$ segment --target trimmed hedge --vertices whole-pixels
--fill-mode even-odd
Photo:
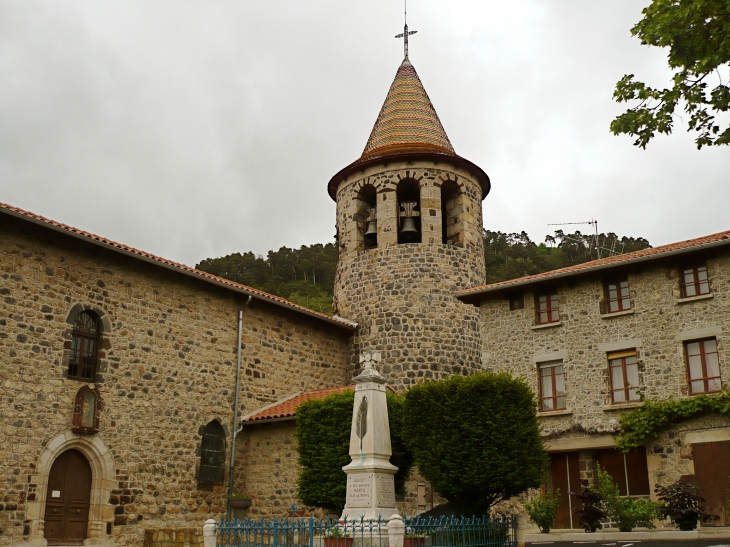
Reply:
[[[306,401],[296,408],[296,436],[298,444],[300,471],[298,485],[298,498],[304,505],[320,507],[339,515],[345,504],[346,496],[346,475],[341,468],[350,463],[349,450],[350,431],[354,401],[354,391],[347,391],[331,395],[324,399]],[[403,493],[405,482],[412,466],[412,455],[406,448],[402,440],[403,396],[386,392],[391,438],[392,450],[391,463],[399,468],[395,478],[396,492]]]

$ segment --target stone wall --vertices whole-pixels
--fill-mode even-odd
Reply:
[[[357,370],[357,356],[364,351],[380,352],[382,360],[381,372],[397,390],[426,379],[470,373],[480,368],[480,348],[477,310],[453,298],[453,291],[482,284],[485,276],[481,231],[481,189],[468,173],[443,165],[395,164],[371,168],[341,184],[337,194],[338,209],[337,216],[340,252],[335,287],[335,303],[338,313],[359,323],[360,328],[352,340],[351,364]],[[403,179],[417,180],[421,190],[422,243],[397,244],[397,182]],[[357,211],[359,191],[365,183],[373,185],[377,193],[378,247],[366,250],[362,248],[353,216]],[[455,222],[463,225],[463,245],[442,245],[440,185],[448,179],[461,187],[461,203]]]
[[[71,447],[81,450],[93,466],[91,534],[124,545],[142,545],[145,529],[169,528],[220,516],[225,508],[225,486],[199,487],[196,480],[202,427],[212,420],[220,420],[230,440],[236,360],[237,314],[246,297],[6,216],[0,220],[0,444],[0,545],[30,536],[42,537],[42,516],[45,505],[45,484],[51,463],[60,452]],[[347,365],[347,333],[323,322],[255,300],[244,316],[241,410],[244,414],[298,391],[341,385],[352,375]],[[87,436],[70,433],[74,397],[83,383],[66,378],[71,328],[69,318],[82,309],[93,309],[101,316],[104,329],[97,382],[104,404],[98,434]],[[112,526],[112,535],[107,537],[107,525]]]
[[[143,547],[204,547],[204,542],[202,534],[202,526],[190,528],[183,527],[152,530],[145,530]]]
[[[607,352],[622,349],[638,350],[641,391],[645,396],[654,398],[687,397],[689,392],[683,341],[714,336],[717,340],[723,385],[730,383],[730,359],[725,338],[730,326],[730,256],[724,252],[706,260],[713,290],[709,297],[681,300],[679,289],[679,265],[674,263],[643,265],[627,272],[634,307],[630,312],[600,315],[600,302],[603,298],[603,287],[599,277],[566,280],[557,285],[561,322],[556,326],[535,325],[534,286],[524,291],[524,310],[509,311],[509,301],[502,295],[496,295],[480,304],[483,366],[488,369],[505,370],[526,378],[534,391],[538,392],[538,363],[558,359],[563,360],[568,400],[567,410],[540,414],[545,436],[553,450],[577,450],[611,446],[620,415],[641,403],[611,405]],[[648,447],[651,485],[672,482],[688,469],[687,464],[673,447],[677,439],[669,437],[684,428],[708,427],[697,423],[688,423],[661,436],[656,445]],[[659,463],[651,464],[654,454]],[[584,469],[586,479],[591,470]]]

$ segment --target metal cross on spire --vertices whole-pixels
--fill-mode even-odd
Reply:
[[[404,58],[408,60],[408,36],[416,33],[418,31],[408,31],[407,18],[407,0],[404,0],[405,7],[404,12],[404,17],[405,23],[404,28],[404,32],[395,36],[395,38],[404,38]]]

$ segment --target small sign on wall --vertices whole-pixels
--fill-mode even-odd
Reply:
[[[60,498],[61,496],[61,492],[57,490],[53,490],[51,493],[51,497],[54,498]]]

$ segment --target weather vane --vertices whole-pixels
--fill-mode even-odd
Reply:
[[[404,32],[395,36],[395,38],[404,38],[404,58],[408,60],[408,36],[416,33],[418,31],[408,31],[407,18],[407,0],[404,0],[405,9],[404,10],[404,17],[405,23],[404,28]]]

